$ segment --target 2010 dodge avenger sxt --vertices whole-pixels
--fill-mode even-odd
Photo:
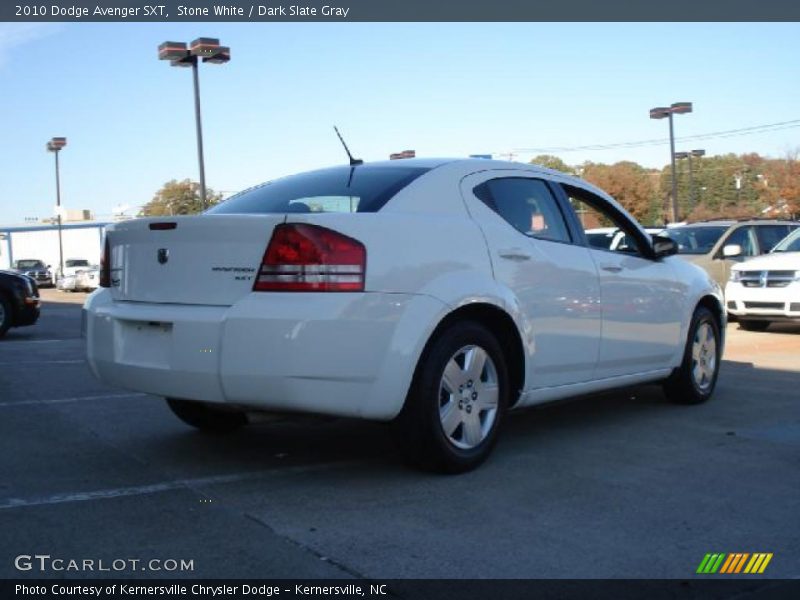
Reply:
[[[139,219],[114,225],[107,233],[100,287],[85,304],[89,363],[97,377],[113,385],[164,396],[178,417],[201,430],[226,431],[245,425],[251,412],[308,412],[393,422],[405,454],[420,466],[456,473],[476,467],[491,451],[508,410],[576,395],[646,382],[662,382],[668,400],[695,404],[710,398],[716,384],[726,319],[719,287],[702,270],[676,257],[674,241],[647,234],[613,198],[579,179],[535,166],[484,160],[434,160],[412,159],[329,168],[287,177],[244,191],[198,216]],[[626,232],[631,243],[618,251],[589,246],[584,230],[612,226]]]

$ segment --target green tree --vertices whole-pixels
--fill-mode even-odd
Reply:
[[[200,184],[187,179],[179,181],[173,179],[165,184],[141,210],[138,216],[166,216],[199,214],[203,209],[200,194]],[[221,201],[222,196],[207,188],[208,207],[215,205]]]
[[[764,168],[765,159],[756,153],[740,155],[730,154],[694,158],[692,162],[693,182],[693,190],[690,190],[688,164],[688,160],[679,160],[676,164],[679,216],[681,220],[696,220],[716,218],[730,218],[758,216],[765,205],[762,196],[762,172]],[[667,164],[662,170],[659,185],[661,196],[668,202],[671,191],[671,179],[670,168]]]
[[[576,174],[575,168],[568,165],[561,159],[558,157],[550,155],[538,155],[531,160],[530,163],[562,172],[572,175]]]
[[[769,216],[778,216],[794,218],[800,218],[800,160],[798,160],[798,151],[788,152],[784,159],[774,159],[766,161],[763,167],[763,171],[759,180],[760,184],[759,189],[760,199],[768,209]]]

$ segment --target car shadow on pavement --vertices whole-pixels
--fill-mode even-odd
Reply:
[[[800,322],[771,322],[765,333],[780,335],[778,334],[800,335]]]
[[[793,412],[793,397],[800,384],[800,372],[754,367],[751,363],[723,361],[718,387],[710,402],[696,406],[669,404],[658,385],[644,385],[584,396],[519,410],[508,415],[495,454],[482,469],[500,465],[510,457],[515,461],[536,456],[536,463],[543,456],[585,452],[588,448],[627,443],[634,452],[638,446],[648,447],[648,437],[687,439],[689,443],[704,444],[703,438],[693,441],[687,437],[687,431],[725,430],[724,434],[737,429],[778,428]],[[176,421],[148,440],[149,449],[158,456],[172,456],[176,467],[190,469],[199,462],[218,470],[274,469],[316,466],[320,468],[341,463],[363,463],[367,471],[406,470],[404,463],[393,442],[389,425],[349,419],[297,416],[274,422],[252,424],[240,431],[227,435],[210,435],[197,432]],[[777,435],[785,437],[795,430],[790,428]],[[164,419],[175,419],[164,407]],[[363,473],[365,468],[357,468],[354,472]]]

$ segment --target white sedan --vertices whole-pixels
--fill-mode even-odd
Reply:
[[[330,168],[283,178],[242,192],[199,216],[138,219],[113,225],[106,236],[101,286],[85,303],[89,363],[96,376],[110,384],[165,397],[178,418],[204,431],[236,430],[255,413],[317,413],[392,422],[402,449],[416,464],[439,471],[458,472],[474,468],[489,455],[508,411],[571,396],[648,382],[663,382],[666,397],[678,403],[700,403],[712,396],[719,368],[726,317],[720,288],[699,268],[673,256],[677,247],[670,239],[649,236],[611,197],[581,180],[536,166],[495,161],[410,159]],[[590,247],[583,223],[611,223],[627,234],[631,244],[618,251]]]

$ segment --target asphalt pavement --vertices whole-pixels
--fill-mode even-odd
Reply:
[[[717,393],[709,403],[692,407],[668,405],[657,386],[644,386],[524,411],[510,419],[493,457],[477,471],[454,477],[420,473],[403,465],[382,424],[336,419],[305,419],[255,424],[230,436],[206,436],[175,419],[161,398],[113,388],[95,380],[84,361],[84,342],[80,337],[80,304],[84,296],[48,290],[39,324],[10,331],[0,348],[0,577],[49,577],[446,578],[692,578],[706,552],[773,552],[764,578],[799,578],[800,570],[800,326],[783,325],[762,333],[741,331],[732,323]],[[20,556],[37,554],[74,561],[94,560],[94,570],[18,569]],[[119,571],[96,571],[99,560],[106,566],[120,560],[142,560]],[[191,561],[191,570],[167,571],[172,561]]]

